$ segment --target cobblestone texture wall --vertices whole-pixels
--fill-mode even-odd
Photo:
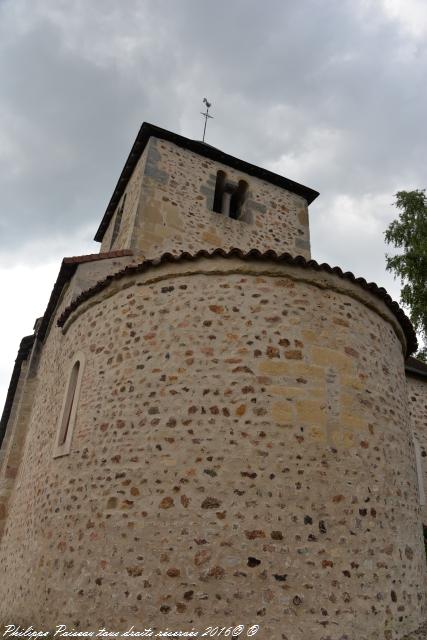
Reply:
[[[410,415],[414,436],[418,441],[420,446],[423,475],[424,490],[427,495],[427,380],[413,375],[407,375],[407,383]],[[422,509],[422,520],[424,525],[427,526],[427,507],[425,504]]]
[[[129,248],[136,216],[140,200],[142,182],[147,156],[147,149],[145,149],[140,158],[129,180],[124,193],[118,204],[107,229],[104,235],[100,249],[100,252],[107,252],[111,250],[124,249]],[[120,225],[116,224],[116,219],[118,211],[121,207],[124,194],[126,194],[126,199],[124,205]],[[114,227],[117,226],[117,236],[113,245],[111,244]]]
[[[202,248],[213,249],[219,247],[226,249],[237,247],[247,250],[257,248],[263,251],[270,249],[310,258],[309,230],[307,204],[303,198],[276,186],[228,167],[163,140],[151,138],[129,182],[121,231],[112,249],[129,248],[130,227],[133,227],[131,248],[150,258],[169,252],[177,254],[186,251],[194,252]],[[236,184],[242,179],[248,182],[249,189],[240,220],[234,220],[213,211],[216,176],[219,169],[224,170],[229,180]],[[114,216],[107,230],[102,245],[102,251],[108,251],[115,220]]]
[[[9,579],[0,583],[0,617],[18,619],[25,612],[33,624],[68,624],[79,628],[128,628],[129,624],[186,629],[208,625],[261,624],[260,638],[276,640],[394,640],[420,624],[425,613],[425,560],[419,516],[414,458],[408,421],[402,350],[395,321],[381,301],[336,277],[282,265],[215,258],[160,267],[111,285],[73,313],[62,334],[53,328],[41,359],[39,390],[5,533],[0,548],[0,573]],[[71,455],[51,458],[69,363],[76,349],[85,351],[86,361]]]

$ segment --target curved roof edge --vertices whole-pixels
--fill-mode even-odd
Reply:
[[[144,122],[138,133],[117,183],[102,220],[94,238],[95,241],[101,242],[105,232],[135,167],[151,136],[171,142],[176,145],[218,162],[222,163],[248,174],[276,185],[303,197],[309,205],[319,195],[317,191],[275,173],[232,156],[218,149],[200,141],[193,140],[154,125]]]
[[[414,357],[409,357],[405,364],[405,370],[407,374],[412,375],[423,378],[427,378],[427,363],[424,362]]]
[[[95,254],[89,254],[63,258],[58,276],[53,288],[47,307],[38,327],[36,332],[39,339],[44,341],[49,325],[52,316],[55,310],[62,290],[65,284],[71,279],[79,265],[84,263],[98,261],[113,258],[132,256],[133,250],[117,250],[115,251],[106,252]]]
[[[110,282],[121,278],[125,276],[143,272],[158,265],[168,263],[174,263],[182,261],[194,261],[200,258],[237,258],[243,260],[273,261],[303,268],[337,275],[341,278],[355,283],[364,289],[370,292],[385,303],[401,325],[407,341],[407,357],[415,352],[418,346],[415,331],[409,319],[397,303],[390,296],[385,289],[373,283],[368,283],[364,278],[356,277],[350,272],[343,272],[339,266],[332,267],[326,263],[319,264],[316,260],[307,260],[301,256],[294,257],[288,253],[277,254],[273,249],[263,252],[253,249],[247,252],[234,248],[228,251],[217,249],[211,251],[201,250],[193,254],[186,252],[176,255],[165,253],[155,259],[147,259],[136,265],[129,266],[111,275],[100,281],[94,286],[85,291],[79,296],[66,308],[57,321],[58,326],[62,327],[70,315],[80,304],[108,286]]]

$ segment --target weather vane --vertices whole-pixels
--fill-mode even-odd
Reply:
[[[203,102],[206,106],[206,111],[205,113],[201,112],[201,115],[204,116],[205,120],[204,126],[203,137],[202,141],[204,142],[205,140],[206,127],[208,118],[213,118],[213,116],[209,115],[209,108],[213,105],[205,98],[204,97]]]

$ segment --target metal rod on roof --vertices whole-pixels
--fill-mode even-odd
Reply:
[[[209,108],[213,105],[205,98],[204,97],[203,102],[206,106],[206,111],[205,113],[201,112],[201,114],[205,119],[202,142],[203,141],[204,143],[205,139],[206,127],[208,118],[214,119],[213,118],[213,116],[209,115]]]

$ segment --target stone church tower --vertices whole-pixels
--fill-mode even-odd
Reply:
[[[64,258],[44,316],[36,322],[34,335],[23,339],[15,365],[0,428],[0,621],[49,629],[60,623],[79,630],[165,629],[202,632],[207,626],[227,627],[259,625],[258,638],[272,640],[396,640],[419,625],[426,616],[426,564],[423,540],[426,425],[427,367],[408,357],[416,348],[415,334],[407,318],[381,287],[311,259],[308,206],[318,194],[311,189],[197,142],[143,123],[95,237],[102,244],[99,255]]]

